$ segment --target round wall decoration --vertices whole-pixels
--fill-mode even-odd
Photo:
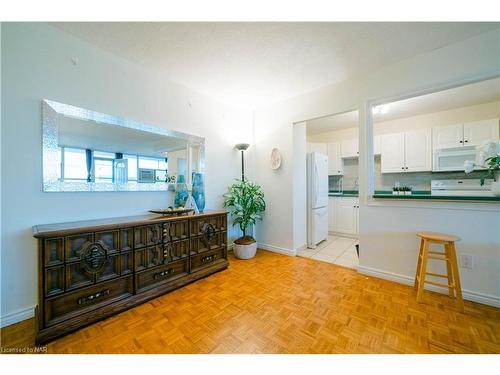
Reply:
[[[280,168],[282,160],[282,157],[281,153],[278,148],[273,148],[271,154],[271,168],[275,170]]]

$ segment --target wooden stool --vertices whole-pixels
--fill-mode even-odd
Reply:
[[[454,242],[461,239],[455,236],[440,233],[430,232],[421,232],[416,235],[421,238],[420,251],[418,260],[414,286],[417,290],[417,302],[421,303],[425,283],[448,288],[449,296],[457,300],[460,311],[464,313],[464,308],[461,288],[458,267]],[[426,272],[428,259],[441,260],[446,262],[447,270],[447,275]],[[444,253],[439,252],[429,251],[429,243],[444,244]],[[446,278],[449,282],[445,284],[432,281],[425,280],[426,275],[437,277]]]

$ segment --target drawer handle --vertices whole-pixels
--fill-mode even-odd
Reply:
[[[173,274],[175,271],[175,269],[171,268],[172,269],[165,270],[161,272],[154,274],[154,279],[158,279],[158,278],[167,276]]]
[[[201,258],[201,262],[204,263],[210,262],[216,259],[216,255],[214,254],[215,255],[206,256]]]
[[[81,305],[86,303],[91,302],[104,296],[110,295],[108,294],[110,293],[109,289],[105,289],[105,290],[99,292],[83,297],[79,298],[77,301],[78,304]]]

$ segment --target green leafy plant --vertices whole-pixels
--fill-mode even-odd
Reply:
[[[484,185],[485,179],[492,178],[496,181],[498,178],[497,176],[500,171],[500,142],[496,142],[486,141],[482,145],[477,147],[479,154],[479,158],[484,161],[480,164],[476,164],[472,161],[464,161],[464,169],[466,174],[473,172],[476,167],[481,167],[487,170],[481,175],[480,182],[481,186]]]
[[[239,225],[244,237],[246,237],[246,229],[251,225],[255,225],[258,220],[262,220],[261,213],[266,210],[266,205],[263,193],[260,186],[252,182],[245,180],[237,180],[237,182],[230,186],[227,193],[223,195],[224,199],[224,207],[231,208],[230,214],[233,219],[233,226]]]

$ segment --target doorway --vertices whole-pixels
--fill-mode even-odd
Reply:
[[[306,121],[306,134],[308,163],[312,155],[317,155],[316,160],[324,156],[328,161],[327,174],[318,177],[327,179],[327,225],[328,230],[326,235],[313,241],[308,238],[308,247],[299,251],[297,255],[350,268],[356,269],[358,265],[358,254],[359,244],[358,240],[359,206],[359,161],[359,134],[358,130],[359,114],[356,110],[331,115]],[[308,233],[319,224],[313,222],[310,218],[315,207],[308,204],[307,210],[308,214]],[[312,188],[307,190],[308,203],[315,194]],[[315,186],[311,181],[311,173],[306,173],[308,186]],[[308,165],[310,169],[315,168]]]

